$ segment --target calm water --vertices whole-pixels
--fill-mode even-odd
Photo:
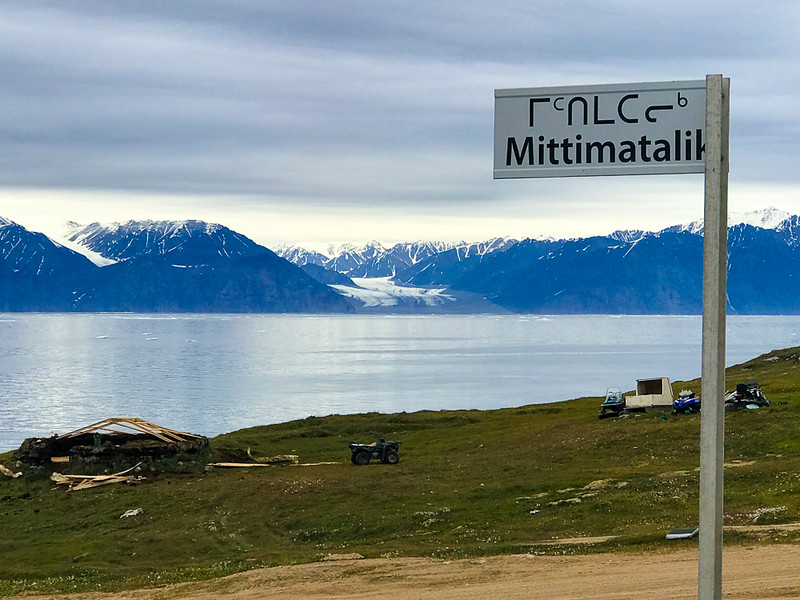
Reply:
[[[588,395],[602,395],[610,385],[632,390],[637,378],[663,376],[682,380],[700,375],[701,318],[697,317],[534,316],[365,316],[53,314],[0,314],[0,452],[14,448],[26,437],[64,433],[107,417],[139,417],[173,428],[211,436],[244,427],[336,413],[417,411],[421,409],[494,408],[555,401]],[[739,362],[771,350],[800,344],[800,317],[729,317],[728,364]]]

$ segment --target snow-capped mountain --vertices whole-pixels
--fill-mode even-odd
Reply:
[[[774,207],[769,207],[761,210],[739,213],[731,213],[728,217],[728,226],[743,224],[766,229],[780,229],[791,216],[790,214]]]
[[[100,267],[82,255],[37,233],[4,219],[0,228],[0,311],[104,311],[169,312],[353,312],[353,306],[339,294],[265,248],[222,226],[195,221],[168,222],[146,221],[106,226],[95,224],[85,227],[72,226],[72,243],[116,262]]]
[[[0,218],[0,311],[57,311],[72,310],[75,286],[97,267],[84,257],[54,242],[43,234],[30,231],[8,219]]]
[[[787,218],[777,226],[776,230],[788,244],[794,247],[800,247],[800,216],[791,216]]]
[[[66,240],[109,261],[115,261],[144,256],[192,254],[233,259],[261,254],[267,250],[246,237],[220,225],[196,220],[174,221],[132,221],[124,223],[103,224],[94,222],[88,225],[82,225],[72,222],[66,224]]]
[[[608,237],[615,240],[623,242],[633,242],[642,238],[647,232],[640,230],[619,230],[611,233]]]
[[[276,254],[296,265],[302,267],[308,265],[312,265],[322,267],[331,260],[331,255],[314,250],[302,245],[280,245],[275,248]]]
[[[336,271],[350,277],[390,277],[405,270],[409,266],[440,251],[446,247],[444,243],[428,242],[417,242],[397,244],[388,248],[379,242],[373,241],[321,245],[315,244],[305,244],[285,245],[277,247],[276,254],[299,266],[310,264],[320,266],[332,271]]]
[[[770,207],[759,210],[739,213],[736,212],[728,214],[728,222],[727,224],[729,228],[736,225],[749,225],[765,229],[781,229],[791,217],[790,214],[774,207]],[[680,225],[672,226],[664,231],[687,231],[694,234],[702,234],[704,227],[704,219],[700,219]]]
[[[87,260],[52,240],[42,233],[32,232],[8,219],[0,218],[0,263],[7,269],[15,273],[39,276],[67,275],[71,273],[85,271],[91,266]]]
[[[430,286],[436,283],[448,285],[449,289],[482,294],[492,301],[514,311],[544,313],[568,313],[697,314],[702,308],[702,260],[703,250],[702,221],[667,228],[659,232],[620,231],[604,236],[566,240],[524,240],[505,251],[477,259],[455,260],[452,251],[441,253],[407,270],[397,281],[406,285]],[[728,232],[728,286],[729,310],[734,313],[765,314],[800,314],[800,218],[774,209],[732,216]]]
[[[483,257],[498,252],[502,252],[508,249],[520,241],[519,239],[510,237],[495,237],[488,240],[480,242],[462,242],[451,247],[458,258],[462,260],[474,257]]]
[[[453,250],[458,260],[503,251],[517,243],[518,239],[497,237],[478,243],[462,242],[455,243],[431,241],[403,242],[387,247],[376,241],[356,243],[329,244],[323,247],[316,245],[299,243],[295,245],[279,246],[276,250],[277,254],[299,266],[308,264],[317,265],[355,278],[374,278],[395,277],[403,274],[410,268],[436,255]]]
[[[384,271],[393,267],[392,261],[386,260],[387,254],[386,250],[377,240],[361,244],[345,244],[339,247],[335,255],[324,267],[345,274],[350,277],[363,276],[367,272],[375,273]]]
[[[69,248],[0,217],[0,311],[46,311],[345,312],[354,310],[388,312],[483,312],[495,310],[541,313],[697,314],[702,308],[702,220],[657,231],[618,231],[608,235],[564,240],[499,238],[471,244],[416,242],[385,246],[376,242],[281,249],[307,272],[243,236],[224,227],[197,221],[137,221],[108,225],[70,226],[71,243],[108,265],[100,267]],[[800,314],[800,218],[774,208],[731,216],[728,231],[728,297],[730,314]],[[355,281],[332,269],[336,266],[354,275]]]

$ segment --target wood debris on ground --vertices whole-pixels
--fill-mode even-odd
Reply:
[[[284,454],[271,457],[256,457],[252,455],[249,446],[247,452],[247,456],[254,461],[259,463],[272,464],[284,463],[293,464],[297,464],[299,461],[299,456],[292,454]]]
[[[208,466],[212,467],[235,468],[267,467],[274,466],[270,464],[260,463],[247,463],[225,462],[217,462],[215,463],[209,463]]]
[[[296,456],[294,461],[279,461],[275,460],[270,462],[246,463],[240,462],[223,462],[209,463],[208,467],[237,468],[263,467],[276,466],[289,466],[304,467],[326,465],[335,465],[340,463],[335,461],[311,463],[299,463]]]
[[[248,447],[247,455],[253,462],[236,462],[232,461],[211,463],[207,466],[213,467],[234,468],[265,467],[270,466],[297,465],[299,461],[299,456],[290,454],[277,455],[272,457],[254,457]]]
[[[267,467],[274,466],[297,465],[300,458],[296,455],[278,455],[274,457],[256,458],[251,456],[251,458],[258,462],[219,462],[211,463],[207,466],[215,467],[234,468]]]
[[[50,479],[58,484],[68,485],[68,491],[76,491],[116,483],[124,483],[135,484],[146,478],[140,476],[126,475],[142,464],[141,462],[133,467],[117,473],[106,475],[89,475],[52,473]]]
[[[6,476],[13,478],[17,478],[21,476],[22,476],[22,472],[19,472],[15,473],[6,467],[0,464],[0,473],[1,473]]]

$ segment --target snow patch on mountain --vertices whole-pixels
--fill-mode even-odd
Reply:
[[[520,238],[506,237],[497,237],[481,242],[461,242],[450,247],[455,248],[460,259],[469,258],[473,256],[485,256],[497,252],[503,252],[519,242]]]
[[[114,259],[105,257],[93,250],[85,244],[85,239],[88,234],[80,232],[83,226],[73,221],[69,221],[64,224],[62,237],[53,240],[63,246],[86,257],[95,265],[102,267],[119,262]]]
[[[641,230],[619,230],[610,234],[608,237],[615,240],[620,242],[627,243],[635,242],[639,240],[648,233]]]
[[[86,257],[94,264],[100,267],[104,267],[119,262],[113,259],[104,257],[100,254],[78,243],[65,239],[53,240],[63,246]]]

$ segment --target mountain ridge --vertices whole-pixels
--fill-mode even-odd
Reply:
[[[123,224],[79,226],[72,222],[68,227],[72,244],[77,244],[108,262],[100,267],[83,255],[44,236],[4,219],[0,229],[0,311],[155,312],[353,312],[352,303],[268,249],[223,226],[199,221],[129,221]]]
[[[281,312],[375,312],[375,304],[385,311],[520,312],[525,313],[698,314],[702,307],[702,219],[656,231],[618,230],[607,235],[568,239],[495,237],[478,243],[421,241],[384,245],[376,241],[328,244],[325,253],[295,245],[278,246],[277,253],[224,226],[196,220],[168,221],[143,220],[120,223],[67,224],[63,244],[0,217],[0,310],[85,310]],[[728,228],[728,309],[731,314],[800,314],[800,217],[772,208],[731,215]],[[366,280],[379,278],[383,281],[373,284]],[[83,257],[70,247],[80,247]]]

